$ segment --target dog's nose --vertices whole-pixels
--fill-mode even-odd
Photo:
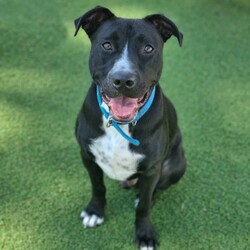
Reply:
[[[120,90],[124,88],[127,89],[132,89],[136,84],[136,75],[132,73],[126,72],[117,72],[112,75],[111,80],[114,87],[118,90]]]

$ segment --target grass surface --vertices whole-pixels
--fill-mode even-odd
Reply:
[[[73,38],[74,29],[73,20],[89,9],[98,4],[107,6],[118,15],[126,17],[141,17],[153,13],[162,12],[175,21],[184,35],[183,48],[179,49],[176,39],[171,39],[165,47],[164,56],[165,61],[161,84],[165,92],[175,104],[184,136],[186,153],[189,164],[188,171],[179,184],[158,195],[156,204],[153,208],[152,215],[163,250],[188,249],[216,249],[234,250],[249,249],[250,245],[249,155],[250,149],[250,79],[249,20],[250,4],[248,0],[207,1],[203,0],[173,1],[121,1],[113,0],[106,3],[97,1],[37,1],[0,0],[0,194],[0,249],[30,250],[39,249],[92,250],[133,249],[134,217],[133,203],[135,191],[120,191],[117,183],[105,178],[108,189],[108,202],[105,225],[93,230],[84,230],[79,217],[79,213],[89,200],[91,187],[89,180],[80,160],[79,149],[73,135],[75,118],[90,83],[90,77],[88,71],[88,56],[90,44],[85,34],[81,31],[77,38]]]

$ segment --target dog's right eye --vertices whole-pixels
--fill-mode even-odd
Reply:
[[[113,50],[112,46],[110,42],[106,42],[102,44],[103,49],[106,51],[112,51]]]

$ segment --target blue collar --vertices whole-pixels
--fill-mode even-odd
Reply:
[[[132,144],[136,146],[139,146],[140,144],[141,143],[137,140],[129,136],[121,129],[119,125],[126,125],[131,124],[134,126],[135,126],[139,119],[148,111],[152,104],[155,96],[155,85],[147,101],[142,108],[138,111],[136,116],[132,121],[124,122],[119,122],[110,117],[109,112],[103,107],[102,102],[100,91],[100,90],[97,84],[96,87],[97,98],[100,109],[105,117],[108,121],[106,125],[108,127],[112,126],[111,125],[127,140]]]

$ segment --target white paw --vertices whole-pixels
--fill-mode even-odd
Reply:
[[[136,198],[134,202],[134,204],[136,209],[138,205],[140,200],[138,199],[140,198]],[[144,249],[143,248],[143,250],[144,250]]]
[[[83,220],[82,221],[85,229],[86,228],[90,228],[95,227],[103,223],[104,222],[104,218],[102,217],[98,217],[98,216],[94,214],[90,215],[85,211],[82,211],[80,215],[80,216]]]
[[[155,249],[151,246],[144,246],[140,247],[140,250],[153,250]]]

